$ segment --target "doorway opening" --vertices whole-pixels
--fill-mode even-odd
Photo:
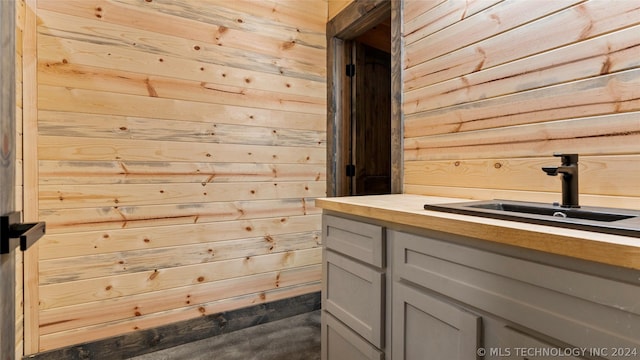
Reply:
[[[350,59],[345,72],[349,78],[350,100],[347,104],[350,109],[350,124],[348,140],[349,145],[349,170],[347,174],[349,189],[349,195],[387,194],[391,192],[390,134],[391,112],[391,89],[390,18],[357,38],[348,42],[347,49],[350,53]]]
[[[327,24],[328,46],[328,147],[327,192],[329,196],[366,195],[396,193],[401,192],[401,133],[399,104],[393,102],[394,95],[400,92],[399,76],[394,79],[392,70],[400,66],[399,61],[392,56],[393,48],[392,31],[393,26],[392,13],[399,13],[390,0],[356,0]]]

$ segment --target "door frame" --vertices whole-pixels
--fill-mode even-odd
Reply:
[[[346,43],[367,31],[391,15],[391,193],[402,193],[403,189],[402,166],[403,162],[402,89],[402,60],[403,56],[402,25],[402,0],[355,0],[328,22],[326,30],[327,38],[327,196],[333,197],[347,195],[349,181],[346,175],[346,166],[349,162],[348,146],[349,134],[346,127],[350,126],[350,110],[346,100],[351,96],[344,71],[346,64]]]
[[[6,1],[0,0],[0,46],[2,55],[0,59],[0,86],[1,90],[0,103],[0,215],[4,216],[16,210],[16,79],[15,53],[16,49],[15,20],[15,3]],[[0,254],[0,356],[4,359],[15,359],[16,353],[16,248],[12,247],[7,254]]]

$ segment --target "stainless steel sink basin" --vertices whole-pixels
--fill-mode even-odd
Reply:
[[[457,203],[437,204],[427,204],[423,207],[428,210],[516,221],[598,232],[636,237],[640,237],[640,211],[599,207],[564,208],[558,205],[541,203],[504,200],[488,200],[486,201],[474,201]]]

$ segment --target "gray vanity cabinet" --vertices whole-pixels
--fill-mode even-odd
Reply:
[[[428,236],[388,230],[387,241],[392,245],[393,302],[391,334],[394,360],[419,358],[402,352],[409,340],[422,345],[422,351],[434,354],[427,359],[525,359],[579,358],[640,359],[640,272],[620,268],[612,269],[588,263],[578,263],[515,249],[495,248],[496,252],[465,245],[474,241],[438,233]],[[431,338],[441,329],[446,329],[448,339]],[[449,351],[449,356],[441,356],[442,349],[437,346],[445,341],[450,342],[444,351]],[[423,317],[419,325],[409,325],[418,316]],[[409,307],[419,301],[423,304],[418,310]],[[513,250],[514,256],[500,254]],[[406,294],[410,288],[411,300]],[[473,327],[474,315],[477,322]]]
[[[322,322],[322,359],[340,360],[365,359],[382,360],[384,356],[382,349],[384,345],[385,268],[384,230],[381,226],[369,224],[332,216],[323,215],[323,280],[322,303],[323,307]]]
[[[603,265],[444,233],[387,223],[383,226],[371,219],[323,215],[323,271],[322,360],[374,359],[379,360],[438,360],[559,359],[640,359],[640,271]]]

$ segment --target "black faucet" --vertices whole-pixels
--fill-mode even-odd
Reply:
[[[578,154],[566,154],[554,153],[553,156],[562,158],[561,166],[557,167],[542,167],[542,170],[550,176],[557,176],[559,172],[562,176],[562,207],[569,208],[579,208],[578,191]]]

